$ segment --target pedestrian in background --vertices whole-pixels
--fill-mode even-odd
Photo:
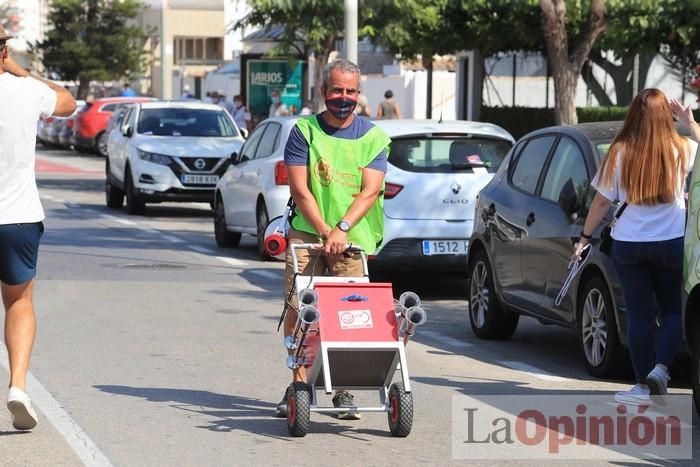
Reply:
[[[276,90],[272,90],[270,100],[271,98],[271,103],[268,116],[271,117],[276,117],[289,115],[289,110],[285,104],[281,102],[280,90],[274,89]]]
[[[136,96],[136,92],[131,88],[129,83],[125,83],[121,92],[121,96],[124,97],[132,97]]]
[[[212,94],[213,102],[221,107],[231,114],[233,113],[234,107],[232,102],[226,101],[224,91],[220,90],[216,91]]]
[[[366,96],[361,93],[358,98],[358,102],[356,110],[357,115],[369,118],[371,117],[371,109],[368,103]]]
[[[183,87],[183,91],[181,95],[181,98],[184,99],[192,99],[194,96],[191,94],[189,85],[185,84]]]
[[[251,120],[251,116],[243,102],[242,95],[236,95],[233,99],[234,108],[232,116],[237,126],[248,131],[252,130]]]
[[[400,112],[398,104],[393,100],[393,93],[391,90],[387,90],[384,95],[385,99],[381,101],[378,107],[377,118],[380,119],[400,119]]]
[[[0,153],[0,247],[0,285],[5,312],[5,343],[8,351],[10,371],[10,387],[6,404],[11,413],[14,429],[29,430],[37,425],[37,417],[26,391],[26,378],[36,330],[35,314],[33,304],[33,281],[36,271],[39,242],[44,228],[43,223],[44,215],[35,179],[35,142],[38,118],[52,115],[64,117],[72,115],[77,105],[71,93],[59,85],[32,75],[17,64],[9,54],[7,40],[11,39],[0,25],[0,49],[2,65],[0,69],[0,143],[3,149]]]
[[[672,108],[663,92],[654,88],[644,90],[634,98],[619,134],[615,138],[592,183],[597,191],[593,200],[579,241],[575,246],[574,258],[578,258],[615,200],[619,200],[618,216],[612,231],[612,259],[619,278],[625,303],[628,341],[636,382],[631,390],[615,393],[616,402],[639,405],[650,403],[650,395],[663,397],[667,392],[670,365],[682,341],[681,302],[685,221],[684,187],[686,176],[692,168],[697,144],[678,135],[674,125]],[[657,298],[659,327],[655,334],[656,312],[652,294]]]

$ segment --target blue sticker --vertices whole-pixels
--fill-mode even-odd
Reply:
[[[358,302],[363,301],[368,301],[368,297],[363,296],[354,294],[355,295],[351,295],[344,297],[341,298],[342,301]]]

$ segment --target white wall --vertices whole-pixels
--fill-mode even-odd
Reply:
[[[367,98],[372,111],[372,115],[376,116],[378,105],[384,98],[384,91],[391,89],[394,95],[394,99],[399,106],[402,118],[417,119],[425,119],[426,109],[427,76],[425,71],[405,71],[403,75],[383,76],[364,76],[361,83],[362,92]],[[433,119],[439,119],[441,110],[444,120],[455,120],[455,92],[456,86],[455,73],[444,71],[434,71],[433,76],[433,109],[432,113]]]

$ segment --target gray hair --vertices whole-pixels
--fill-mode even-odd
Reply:
[[[360,73],[361,75],[360,69],[356,64],[348,60],[344,59],[337,59],[327,64],[324,68],[322,77],[323,83],[323,87],[327,87],[327,86],[332,70],[337,69],[345,73],[350,73],[357,74],[359,79]]]

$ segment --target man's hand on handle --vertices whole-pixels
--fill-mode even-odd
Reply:
[[[329,233],[326,240],[324,244],[324,254],[332,256],[342,256],[347,248],[347,233],[341,230],[336,227]]]

